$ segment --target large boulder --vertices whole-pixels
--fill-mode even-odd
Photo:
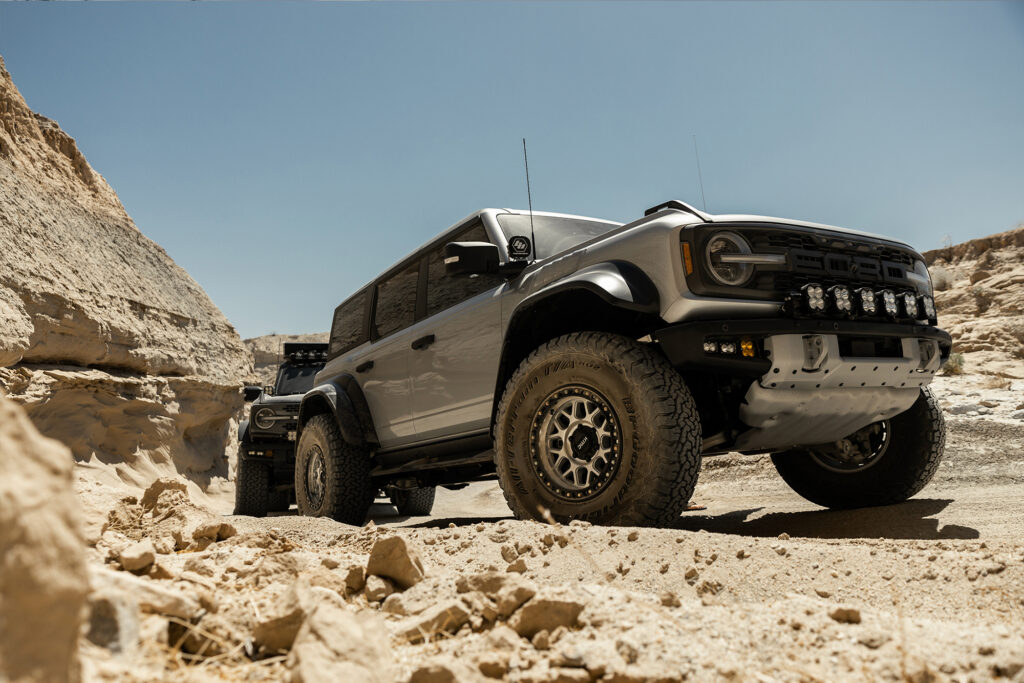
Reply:
[[[39,434],[21,408],[0,396],[0,681],[58,681],[79,679],[77,643],[87,585],[84,563],[84,547],[79,526],[79,510],[71,482],[72,458],[67,448]]]

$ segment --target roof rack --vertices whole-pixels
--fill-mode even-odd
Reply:
[[[686,212],[696,216],[705,222],[711,222],[708,215],[698,210],[694,207],[682,201],[673,199],[662,203],[646,210],[644,215],[648,216],[664,209],[674,209]]]
[[[291,361],[317,361],[326,360],[328,345],[327,343],[295,342],[286,342],[284,345],[283,354],[285,358]]]

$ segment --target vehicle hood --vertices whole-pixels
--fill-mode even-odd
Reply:
[[[826,231],[872,238],[891,242],[912,249],[912,245],[897,239],[882,235],[824,224],[798,220],[760,215],[738,214],[707,215],[710,222],[714,223],[751,222],[768,223],[792,225]]]
[[[270,406],[292,404],[297,404],[301,402],[303,394],[294,394],[290,395],[281,395],[269,396],[261,395],[260,398],[253,402],[252,406]]]

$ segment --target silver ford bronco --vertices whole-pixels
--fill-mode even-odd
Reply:
[[[923,489],[936,470],[944,450],[944,419],[928,386],[951,349],[950,335],[938,328],[929,274],[921,255],[902,242],[825,225],[751,215],[710,215],[679,201],[668,201],[628,224],[554,213],[488,209],[475,212],[391,268],[335,309],[327,362],[299,407],[295,475],[296,502],[301,513],[361,524],[377,492],[433,503],[434,488],[496,477],[516,517],[630,525],[672,525],[694,492],[702,457],[731,452],[768,453],[782,478],[805,499],[835,509],[901,502]]]

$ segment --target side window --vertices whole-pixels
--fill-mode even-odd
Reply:
[[[365,326],[365,317],[367,300],[369,293],[369,289],[365,289],[351,297],[335,309],[330,338],[329,355],[333,358],[367,341],[367,336]]]
[[[416,262],[379,283],[377,287],[377,299],[374,320],[377,336],[382,337],[411,325],[414,321],[415,315],[420,263]]]
[[[426,298],[426,315],[431,316],[474,296],[500,286],[504,281],[503,277],[495,275],[480,275],[468,277],[464,276],[454,277],[446,275],[443,261],[444,257],[444,244],[428,254],[428,272]],[[490,242],[483,224],[478,224],[452,237],[449,242]]]

